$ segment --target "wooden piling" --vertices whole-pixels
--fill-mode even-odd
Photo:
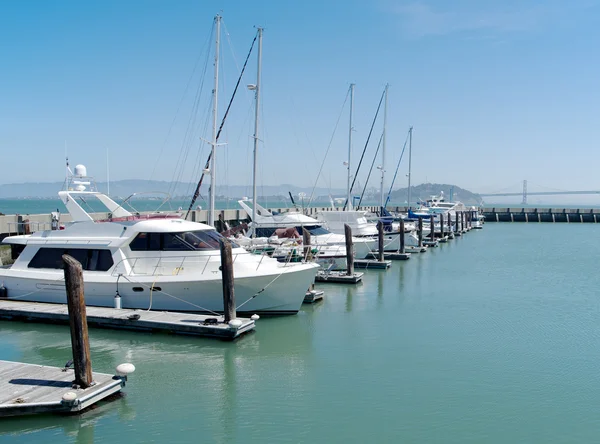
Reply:
[[[430,217],[430,238],[431,242],[434,242],[435,238],[435,228],[434,217],[432,214]]]
[[[400,230],[400,251],[398,251],[402,254],[405,254],[405,231],[404,220],[400,218],[399,232]]]
[[[378,236],[378,261],[381,262],[384,260],[384,231],[383,224],[380,220],[377,224]]]
[[[455,224],[454,231],[456,232],[460,232],[459,229],[459,213],[457,210],[455,213]]]
[[[344,224],[345,240],[346,246],[347,268],[347,275],[351,277],[354,273],[354,256],[352,236],[352,232],[351,228],[348,224]]]
[[[311,248],[311,234],[306,228],[302,227],[302,231],[304,250],[304,258],[307,262],[308,261],[312,259]]]
[[[81,264],[71,256],[64,254],[62,258],[64,265],[64,272],[71,336],[71,340],[75,378],[74,382],[82,388],[87,388],[91,386],[93,381],[89,341],[82,269]]]
[[[443,238],[444,238],[445,234],[444,233],[444,224],[445,220],[444,215],[440,213],[440,237]]]
[[[418,246],[419,248],[423,248],[423,219],[420,215],[418,218]]]
[[[227,323],[236,318],[236,310],[234,288],[234,284],[233,265],[231,244],[226,238],[220,240],[221,265],[223,293],[224,315],[224,322]]]

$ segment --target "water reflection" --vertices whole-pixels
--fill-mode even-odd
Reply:
[[[238,441],[239,433],[235,426],[244,404],[257,408],[253,394],[263,392],[265,382],[259,375],[267,374],[288,391],[301,391],[301,381],[306,379],[313,351],[314,318],[312,314],[302,313],[296,316],[259,320],[256,333],[244,336],[234,343],[201,338],[90,329],[90,343],[93,372],[113,373],[116,366],[123,362],[132,362],[137,366],[125,389],[126,396],[104,403],[81,415],[67,416],[36,416],[3,420],[0,429],[0,436],[35,433],[36,442],[48,435],[56,436],[57,430],[76,442],[93,442],[100,439],[94,424],[103,423],[100,434],[106,440],[124,425],[115,427],[115,422],[142,421],[150,434],[160,434],[163,417],[175,416],[173,424],[185,417],[188,409],[193,408],[207,434],[217,442]],[[59,326],[10,322],[0,322],[4,337],[10,337],[10,347],[5,349],[0,345],[0,359],[8,358],[19,361],[44,365],[63,366],[70,357],[71,350],[68,326]],[[157,413],[156,403],[169,407],[163,412]],[[10,351],[17,345],[20,354],[16,358]]]

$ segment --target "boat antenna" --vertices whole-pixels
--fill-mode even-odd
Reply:
[[[216,135],[215,144],[218,140],[222,131],[225,122],[235,97],[241,81],[254,46],[258,36],[258,32],[253,40],[249,51],[239,76],[235,87],[223,117],[218,131]],[[204,174],[202,174],[197,185],[190,204],[186,214],[185,219],[189,216],[189,214],[195,203],[200,194],[200,189],[204,178]],[[205,170],[207,170],[211,164],[211,159],[213,155],[214,150],[211,150],[205,165]]]

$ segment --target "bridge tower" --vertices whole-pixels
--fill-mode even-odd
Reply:
[[[523,189],[522,200],[522,204],[525,205],[527,204],[527,180],[523,180]]]

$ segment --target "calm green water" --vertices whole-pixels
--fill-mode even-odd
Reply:
[[[600,244],[597,226],[590,224],[488,224],[482,229],[403,263],[394,263],[391,270],[366,272],[363,285],[355,287],[324,285],[326,301],[306,308],[297,316],[259,320],[256,332],[232,343],[183,337],[91,330],[93,369],[109,373],[120,362],[131,361],[138,367],[126,387],[126,396],[79,416],[0,420],[0,443],[53,442],[170,442],[303,442],[334,442],[555,443],[596,442],[600,433],[600,418],[597,407],[600,396],[600,284],[597,272]],[[60,366],[69,359],[70,347],[68,327],[1,322],[0,358]]]

